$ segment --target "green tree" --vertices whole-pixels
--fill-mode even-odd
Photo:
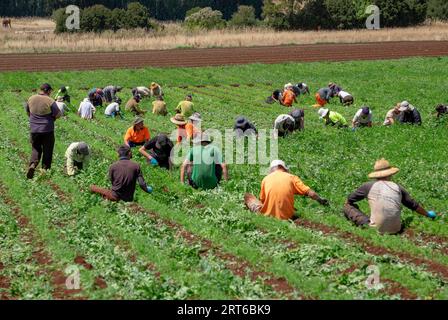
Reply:
[[[448,20],[448,1],[444,0],[429,0],[427,4],[427,16],[432,19],[437,20],[441,20],[445,21]]]
[[[128,4],[127,8],[126,17],[126,28],[130,29],[137,28],[145,28],[145,29],[149,28],[150,24],[149,19],[150,17],[148,9],[143,5],[138,2],[133,2]]]
[[[237,27],[255,26],[257,24],[257,20],[255,14],[255,8],[251,6],[241,5],[240,7],[239,5],[237,12],[236,12],[232,15],[232,19],[230,21],[230,25]]]
[[[194,29],[208,29],[206,30],[217,28],[221,28],[225,26],[225,20],[223,20],[221,12],[217,10],[213,10],[209,7],[206,7],[195,13],[185,18],[185,24],[187,28]]]
[[[109,18],[111,14],[111,10],[102,5],[95,5],[82,10],[81,19],[81,30],[85,32],[102,32],[108,28],[108,24]]]

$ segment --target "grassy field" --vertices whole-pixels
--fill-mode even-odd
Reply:
[[[395,179],[428,209],[445,212],[448,202],[447,122],[437,123],[433,114],[435,104],[447,102],[448,57],[391,61],[265,65],[258,64],[234,67],[158,69],[45,73],[0,73],[0,259],[0,298],[178,299],[448,299],[448,231],[446,214],[433,221],[404,209],[402,218],[408,230],[402,236],[381,236],[373,230],[358,229],[344,219],[341,210],[347,195],[365,181],[376,159],[385,157],[401,169]],[[90,183],[108,186],[107,169],[116,158],[115,151],[133,118],[128,114],[125,120],[106,119],[99,109],[96,120],[89,122],[80,119],[73,113],[89,87],[118,84],[128,88],[157,81],[164,87],[170,114],[186,93],[193,93],[197,111],[202,113],[205,128],[231,128],[237,115],[245,115],[255,123],[258,129],[270,128],[277,115],[289,111],[278,105],[267,105],[263,102],[272,90],[288,82],[306,81],[314,91],[331,80],[341,85],[355,96],[356,106],[343,108],[335,99],[330,106],[351,120],[358,107],[367,103],[374,112],[375,128],[355,131],[325,128],[318,118],[312,97],[300,97],[298,106],[305,108],[305,131],[280,140],[279,155],[303,181],[332,202],[327,209],[308,199],[296,198],[300,219],[295,222],[281,221],[252,214],[245,210],[242,200],[245,192],[258,193],[262,178],[257,165],[230,165],[230,180],[214,191],[195,191],[179,183],[179,167],[170,172],[147,166],[140,155],[134,154],[134,160],[141,163],[147,180],[156,189],[151,196],[137,190],[135,204],[109,203],[88,192]],[[42,82],[49,82],[55,87],[69,84],[74,105],[68,118],[57,122],[54,166],[51,172],[26,182],[25,175],[29,154],[28,123],[22,104]],[[93,160],[88,170],[73,178],[63,176],[64,151],[72,141],[87,141],[93,147]],[[380,127],[386,113],[396,102],[407,99],[421,110],[424,125],[420,128],[406,126]],[[69,265],[80,268],[81,289],[73,292],[65,287],[66,269]],[[152,134],[174,130],[168,119],[149,115],[145,118]],[[371,264],[380,271],[380,287],[369,290],[365,284]],[[127,88],[122,95],[125,101],[131,94]],[[146,100],[142,105],[149,110],[150,101]]]
[[[55,23],[48,19],[23,18],[12,20],[12,29],[6,29],[0,28],[0,53],[34,53],[57,52],[89,52],[151,50],[183,48],[241,47],[329,43],[348,43],[371,42],[400,41],[448,41],[448,24],[439,22],[416,27],[402,28],[387,28],[379,30],[297,31],[277,31],[262,27],[244,29],[204,30],[193,31],[187,30],[179,23],[163,23],[163,30],[147,32],[140,30],[121,30],[116,33],[112,32],[57,35],[53,33]]]

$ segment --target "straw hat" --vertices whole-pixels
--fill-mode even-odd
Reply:
[[[374,172],[370,173],[368,177],[373,179],[384,178],[391,176],[399,172],[399,169],[395,167],[391,167],[389,162],[383,158],[375,162],[374,168]]]
[[[185,117],[181,114],[177,114],[169,120],[171,121],[171,122],[177,125],[184,125],[188,123],[185,121]]]
[[[158,87],[157,83],[153,82],[150,84],[150,88],[153,89],[157,87]]]

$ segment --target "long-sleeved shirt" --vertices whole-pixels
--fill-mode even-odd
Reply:
[[[75,143],[70,144],[65,153],[67,172],[68,175],[71,176],[75,175],[76,171],[75,164],[75,162],[82,163],[84,169],[88,166],[91,156],[90,157],[91,152],[89,147],[89,154],[87,155],[79,154],[78,151],[79,142],[75,142]]]
[[[286,129],[284,127],[285,122],[289,119],[290,120],[295,124],[295,120],[291,115],[283,114],[277,117],[274,123],[274,129],[278,130],[280,134],[286,132]]]
[[[332,96],[332,90],[329,88],[323,88],[319,89],[318,93],[321,98],[322,99],[328,101],[329,101]]]
[[[81,104],[78,110],[78,114],[84,119],[93,119],[93,116],[96,111],[96,109],[93,104],[92,104],[88,98],[85,98]]]
[[[340,114],[336,112],[330,110],[329,119],[328,121],[325,117],[324,120],[326,125],[330,125],[335,126],[335,125],[342,126],[346,126],[347,124],[347,122],[345,118]]]
[[[147,191],[147,185],[141,171],[140,165],[132,161],[127,158],[119,158],[121,159],[110,166],[109,173],[109,177],[111,181],[112,185],[112,191],[113,195],[121,200],[127,202],[131,202],[134,198],[135,189],[137,181],[142,190]]]
[[[109,94],[110,101],[114,101],[117,91],[118,91],[116,86],[110,85],[108,86],[106,86],[103,90],[105,98],[106,96],[107,98]]]
[[[368,115],[366,115],[362,113],[362,109],[359,109],[355,115],[352,121],[353,123],[358,124],[367,124],[371,122],[372,122],[372,111],[370,110]]]
[[[420,114],[418,110],[415,107],[410,111],[401,112],[400,116],[399,117],[399,122],[402,123],[408,123],[412,124],[421,125],[422,123],[421,115]]]
[[[414,211],[420,206],[409,194],[402,186],[390,181],[379,180],[377,181],[372,181],[364,184],[350,195],[347,200],[350,205],[367,198],[371,210],[370,225],[377,228],[382,233],[389,233],[393,234],[399,232],[401,229],[401,204]]]
[[[139,103],[133,98],[131,98],[127,103],[125,108],[126,110],[132,112],[135,116],[142,115],[146,112],[139,107]]]

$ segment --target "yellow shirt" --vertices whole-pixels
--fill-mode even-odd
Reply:
[[[264,204],[260,211],[266,216],[272,216],[283,220],[287,220],[292,218],[295,212],[294,205],[294,195],[307,195],[310,189],[310,188],[303,183],[298,177],[286,172],[279,170],[277,170],[264,178],[262,182],[260,196],[260,201]]]

